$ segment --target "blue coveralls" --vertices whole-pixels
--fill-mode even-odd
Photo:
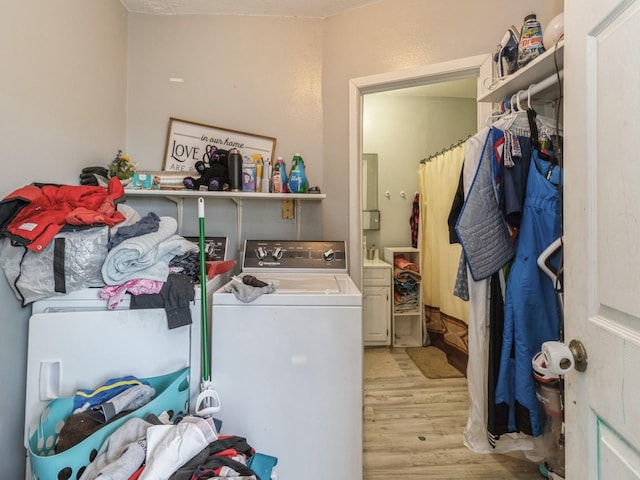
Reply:
[[[559,321],[554,286],[550,278],[545,275],[537,265],[537,258],[549,245],[561,235],[560,222],[560,167],[540,158],[535,149],[531,156],[531,164],[528,172],[526,193],[516,249],[516,256],[507,279],[505,299],[505,317],[502,350],[495,396],[496,405],[506,404],[509,410],[508,419],[509,431],[520,432],[537,436],[542,433],[544,421],[536,395],[531,363],[533,356],[540,351],[542,342],[559,339]]]

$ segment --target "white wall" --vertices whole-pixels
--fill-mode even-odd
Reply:
[[[302,153],[311,185],[322,185],[322,102],[321,93],[322,51],[322,23],[320,19],[232,16],[158,16],[131,14],[129,18],[127,141],[128,152],[143,168],[161,170],[169,117],[173,117],[277,138],[276,153],[284,158],[289,166],[295,152]],[[169,77],[183,78],[185,83],[170,83]]]
[[[326,182],[324,189],[328,196],[323,204],[324,234],[326,238],[348,238],[349,225],[348,206],[348,81],[353,78],[417,67],[449,60],[493,52],[502,35],[510,25],[520,26],[526,14],[537,13],[543,27],[562,6],[562,0],[530,0],[519,2],[507,0],[485,0],[481,1],[461,0],[381,0],[373,4],[327,19],[324,26],[323,73],[323,115],[324,169]]]
[[[76,180],[82,166],[108,163],[124,145],[125,131],[126,46],[127,42],[126,12],[119,2],[104,0],[88,3],[77,0],[64,0],[53,2],[3,2],[0,34],[3,71],[0,80],[2,126],[0,136],[5,164],[11,167],[0,180],[0,191],[6,192],[30,182],[68,182]]]
[[[0,193],[3,197],[19,187],[34,182],[75,183],[82,166],[108,163],[125,143],[125,110],[127,22],[126,12],[119,2],[111,0],[59,0],[48,2],[1,0],[0,5],[0,63],[2,67],[0,78],[0,143],[2,150],[3,174],[0,178]],[[6,282],[0,280],[1,323],[0,346],[0,383],[2,390],[0,397],[0,457],[3,478],[12,479],[24,478],[25,453],[22,442],[24,425],[24,406],[28,308],[21,308]]]
[[[169,117],[277,138],[275,156],[282,156],[290,169],[293,154],[299,152],[303,157],[310,186],[322,185],[323,164],[321,79],[322,65],[322,19],[237,16],[161,16],[129,14],[127,137],[127,152],[142,169],[162,170]],[[280,239],[296,237],[296,219],[282,219],[281,202],[244,201],[241,232],[243,238]],[[242,246],[237,237],[235,207],[232,201],[212,201],[206,203],[206,234],[230,237],[230,252],[239,252]],[[300,239],[319,239],[322,235],[322,202],[302,202]],[[185,219],[197,219],[195,201],[186,202]],[[194,223],[185,222],[186,233],[195,234]],[[182,83],[169,82],[171,77],[183,79]]]
[[[403,95],[371,94],[364,97],[363,114],[363,152],[378,154],[378,205],[381,217],[380,231],[364,231],[369,248],[374,242],[381,252],[384,247],[401,246],[411,246],[411,232],[409,223],[414,195],[419,189],[418,173],[420,160],[476,132],[476,99],[420,97]],[[405,192],[405,198],[401,198],[401,192]],[[388,190],[390,197],[384,196]]]

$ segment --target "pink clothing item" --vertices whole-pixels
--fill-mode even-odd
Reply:
[[[162,288],[164,282],[156,280],[144,279],[134,279],[120,285],[110,285],[103,287],[99,293],[99,299],[107,301],[108,309],[113,311],[122,301],[126,293],[129,293],[134,295],[147,294],[158,294]]]

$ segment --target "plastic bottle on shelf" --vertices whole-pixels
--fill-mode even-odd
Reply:
[[[541,26],[534,13],[525,17],[521,31],[518,49],[518,67],[521,68],[537,57],[545,51]]]
[[[308,189],[308,182],[305,171],[304,162],[300,154],[296,153],[292,160],[292,164],[288,182],[289,192],[294,193],[307,193]]]
[[[241,154],[238,149],[232,148],[229,152],[228,157],[229,183],[229,190],[235,192],[242,191],[242,167],[243,159]]]
[[[272,192],[277,193],[286,193],[288,190],[287,181],[286,166],[284,160],[280,155],[276,159],[274,166],[272,178]]]

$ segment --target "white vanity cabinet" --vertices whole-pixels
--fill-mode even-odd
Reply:
[[[390,345],[391,331],[391,310],[392,288],[391,283],[392,269],[391,265],[381,260],[364,260],[363,271],[363,337],[365,346],[375,346]]]

